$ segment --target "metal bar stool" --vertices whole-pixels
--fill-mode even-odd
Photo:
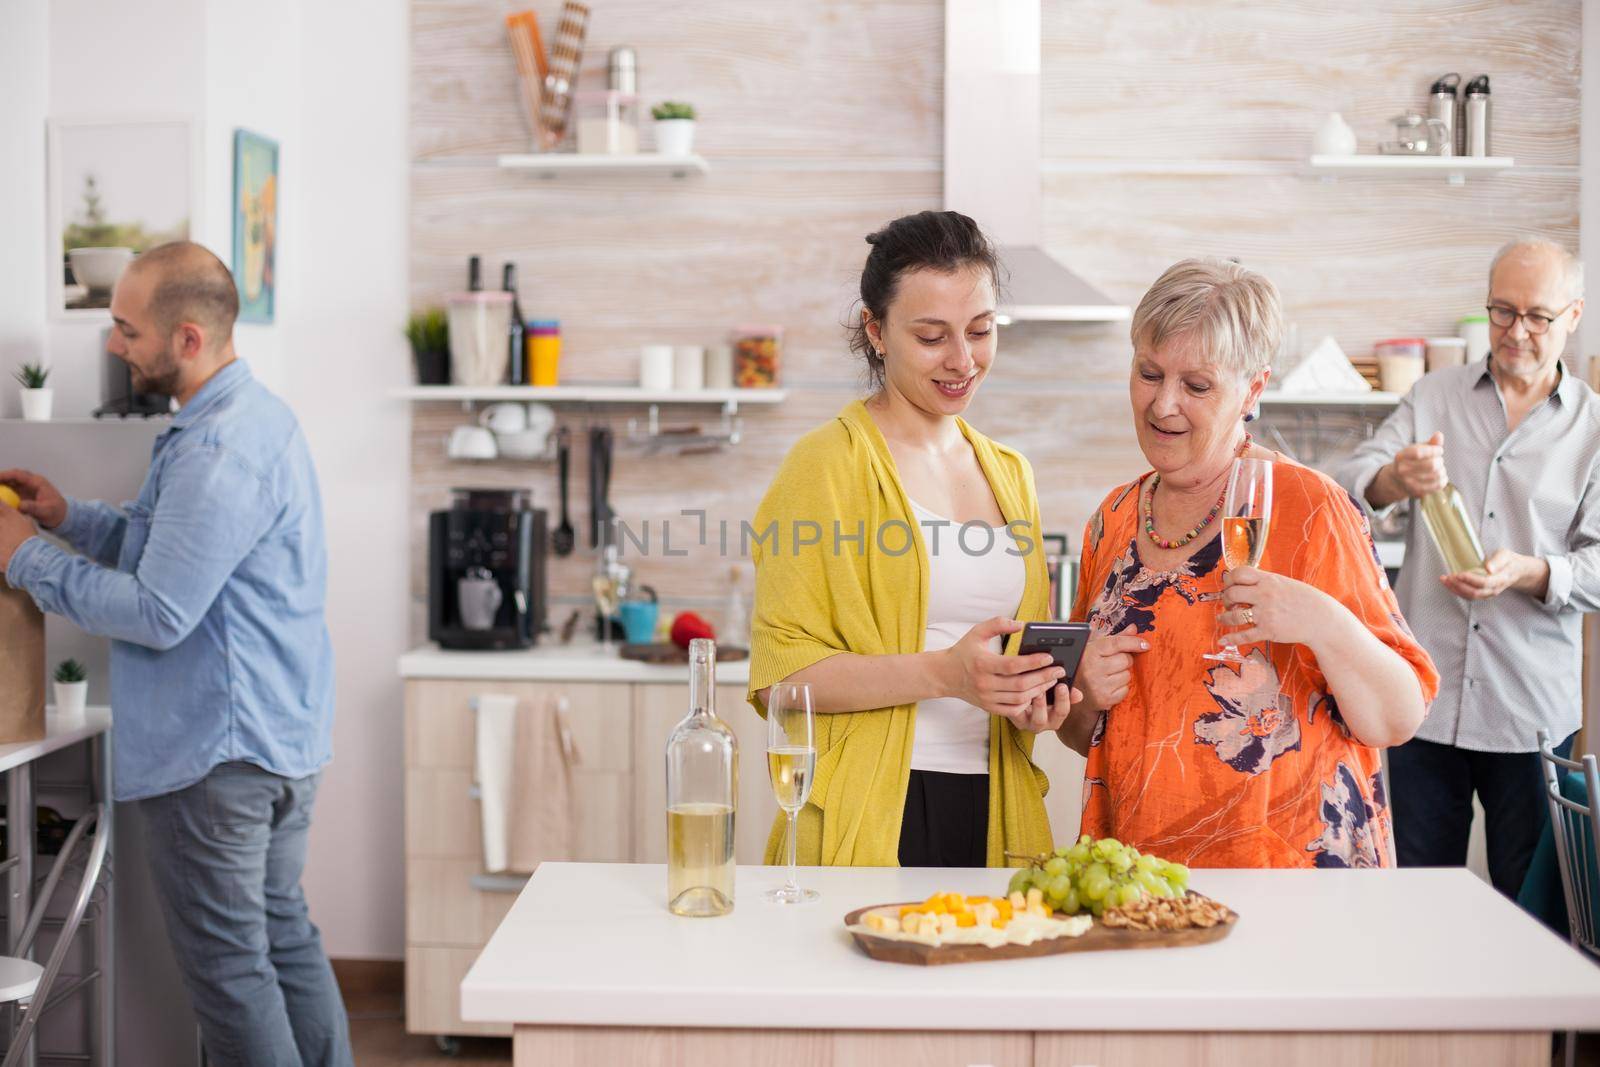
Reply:
[[[1597,941],[1595,907],[1600,886],[1600,870],[1597,866],[1596,847],[1600,840],[1600,765],[1594,755],[1585,755],[1578,761],[1563,758],[1554,752],[1549,731],[1541,730],[1537,735],[1542,769],[1550,812],[1552,833],[1567,913],[1571,943],[1594,962],[1600,963],[1600,945]],[[1586,794],[1586,803],[1581,804],[1565,796],[1561,787],[1562,772],[1582,773]],[[1576,1055],[1577,1033],[1570,1030],[1565,1036],[1565,1067],[1574,1067]]]
[[[110,833],[95,832],[78,890],[47,963],[42,967],[26,957],[43,922],[47,908],[67,867],[92,828],[103,823],[106,816],[105,804],[96,804],[77,821],[58,855],[32,909],[20,941],[12,950],[20,954],[16,957],[0,957],[0,1003],[17,1003],[21,1008],[21,1019],[0,1067],[13,1067],[23,1059],[33,1038],[40,1016],[53,1005],[48,996],[85,916],[104,867]]]

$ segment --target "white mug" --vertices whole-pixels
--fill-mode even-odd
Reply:
[[[698,391],[705,388],[704,372],[705,368],[705,350],[703,346],[695,345],[675,347],[674,355],[673,388],[679,391]]]
[[[452,459],[494,459],[498,455],[494,435],[487,429],[479,426],[463,425],[455,428],[446,440],[447,455]]]
[[[496,434],[517,434],[527,429],[527,412],[523,405],[516,403],[496,403],[485,408],[478,417],[478,424],[489,429]]]
[[[673,387],[673,373],[674,365],[673,348],[669,345],[650,344],[641,346],[639,381],[641,389],[652,391],[670,391]]]

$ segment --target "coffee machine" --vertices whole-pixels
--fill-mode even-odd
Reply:
[[[445,649],[474,650],[522,649],[534,645],[547,626],[547,512],[531,507],[531,493],[525,490],[454,488],[451,508],[429,514],[429,638]]]

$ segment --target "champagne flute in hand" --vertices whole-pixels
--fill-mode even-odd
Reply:
[[[767,760],[770,781],[779,806],[786,814],[789,867],[787,883],[764,894],[767,901],[782,904],[802,903],[818,899],[818,892],[798,886],[796,868],[797,816],[808,800],[815,769],[816,755],[812,695],[809,685],[779,683],[769,691],[767,716],[768,734]]]
[[[1266,545],[1272,511],[1273,463],[1266,460],[1241,458],[1235,460],[1230,474],[1223,512],[1221,536],[1223,562],[1228,569],[1259,566]],[[1219,651],[1205,654],[1207,660],[1241,663],[1244,658],[1228,634],[1221,633],[1220,614],[1226,606],[1219,600],[1219,638],[1223,646]]]

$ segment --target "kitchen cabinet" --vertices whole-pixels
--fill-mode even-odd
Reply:
[[[481,694],[507,694],[526,702],[565,697],[578,756],[571,784],[572,833],[566,854],[543,857],[552,861],[665,863],[665,747],[668,733],[687,712],[688,688],[685,670],[612,662],[605,668],[627,680],[548,678],[556,670],[576,670],[577,658],[526,654],[522,669],[543,670],[542,681],[515,677],[516,657],[472,655],[462,661],[434,651],[405,669],[404,816],[407,1029],[414,1033],[445,1035],[510,1034],[509,1024],[464,1022],[459,1015],[458,984],[513,904],[520,879],[483,879],[479,804],[472,792],[477,725],[472,700]],[[766,724],[744,700],[747,663],[718,665],[724,682],[716,687],[716,712],[737,734],[741,758],[735,842],[737,864],[759,866],[778,809],[765,770]],[[1077,832],[1083,760],[1048,736],[1039,740],[1034,757],[1054,783],[1046,802],[1058,841],[1066,841]],[[469,671],[506,672],[498,677],[467,677]]]
[[[483,870],[479,802],[472,795],[476,730],[472,699],[480,694],[503,693],[527,702],[565,696],[579,759],[572,776],[573,829],[569,853],[546,858],[598,862],[628,861],[633,855],[634,800],[633,687],[627,684],[409,679],[405,699],[404,758],[407,1028],[411,1033],[509,1035],[510,1027],[462,1022],[456,992],[460,979],[514,901],[514,893],[475,886],[472,879]]]

